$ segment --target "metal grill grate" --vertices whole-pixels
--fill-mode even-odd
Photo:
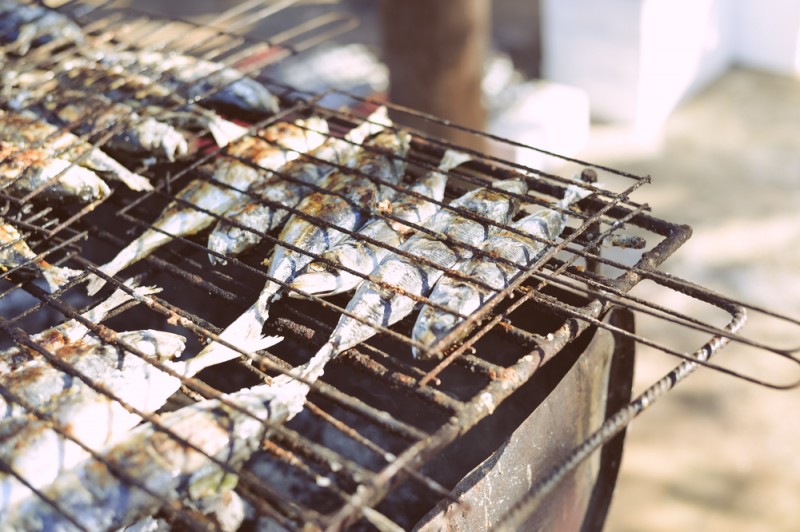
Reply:
[[[390,507],[425,506],[426,499],[449,499],[451,486],[423,466],[445,453],[446,448],[501,407],[509,397],[582,342],[586,332],[601,329],[683,359],[678,366],[600,427],[564,464],[545,474],[502,524],[510,528],[522,523],[549,490],[574,467],[623,430],[629,421],[698,366],[707,366],[769,387],[784,388],[797,385],[746,374],[708,360],[731,340],[794,364],[796,350],[774,347],[740,334],[747,309],[794,327],[800,322],[731,300],[657,270],[690,235],[690,228],[658,219],[630,197],[650,179],[542,152],[576,170],[592,168],[602,185],[579,182],[594,193],[567,212],[568,228],[538,261],[462,324],[473,330],[464,342],[441,342],[441,362],[419,362],[412,359],[409,317],[339,357],[322,381],[314,383],[305,411],[286,425],[264,422],[265,432],[246,468],[210,457],[222,469],[239,477],[236,492],[260,514],[289,529],[308,523],[334,528],[345,525],[384,528],[413,526],[414,521],[402,522],[404,512],[388,517]],[[52,294],[14,268],[4,273],[0,323],[8,345],[25,346],[64,373],[117,402],[187,448],[205,453],[198,444],[162,422],[161,416],[122,401],[116,391],[95,381],[44,347],[30,334],[64,318],[78,320],[107,344],[115,345],[182,381],[182,393],[166,410],[239,390],[271,379],[306,361],[326,340],[350,297],[285,299],[274,304],[265,332],[285,336],[284,341],[265,352],[242,351],[239,360],[189,378],[126,342],[117,331],[149,328],[176,331],[188,338],[186,356],[194,354],[251,303],[268,278],[261,262],[280,241],[276,232],[262,233],[263,243],[224,266],[208,267],[205,234],[176,237],[161,249],[114,278],[97,269],[146,228],[184,185],[199,175],[226,188],[203,168],[204,163],[231,155],[206,143],[188,160],[131,168],[151,178],[156,190],[136,193],[117,185],[111,197],[79,208],[36,201],[39,190],[23,197],[5,193],[3,219],[15,225],[40,258],[86,271]],[[247,2],[225,14],[210,27],[157,20],[107,3],[97,6],[69,1],[59,9],[77,20],[88,36],[121,49],[132,47],[186,53],[238,67],[262,81],[281,98],[281,111],[272,116],[246,120],[251,134],[264,127],[308,116],[326,117],[337,137],[361,122],[377,102],[337,91],[316,95],[296,90],[271,77],[268,67],[350,28],[351,17],[332,12],[276,34],[267,44],[237,35],[261,18],[282,16],[298,2]],[[527,210],[553,206],[572,179],[517,165],[483,153],[470,152],[474,159],[452,172],[442,209],[453,209],[448,201],[468,190],[499,180],[526,176],[530,191],[523,197]],[[84,282],[90,271],[144,303],[135,309],[118,308],[101,325],[82,318],[80,308],[100,299],[85,297]],[[638,334],[602,320],[611,308],[620,306],[671,325],[698,339],[689,349]],[[160,499],[158,489],[118,466],[70,431],[2,385],[0,395],[85,448],[93,460],[108,466],[114,476]],[[414,178],[434,167],[446,149],[457,147],[413,129],[406,178],[398,187],[382,181],[403,195]],[[55,39],[16,59],[11,48],[7,57],[19,72],[55,65],[76,55],[76,48]],[[657,286],[666,294],[685,295],[718,312],[712,320],[669,308],[667,300],[647,300],[631,292],[642,280]],[[177,500],[164,502],[159,514],[171,522],[199,528],[215,526],[201,513]],[[141,284],[164,287],[158,295],[139,296],[123,281],[134,274]],[[48,501],[79,529],[87,527],[56,499]],[[331,94],[352,102],[347,110],[329,108],[324,103]],[[494,144],[534,150],[502,139],[471,132]],[[412,110],[389,106],[399,116],[409,114],[456,128]],[[174,100],[175,111],[209,94]],[[221,397],[226,407],[247,413],[234,399]],[[85,135],[102,147],[110,133]],[[392,220],[392,213],[374,209],[371,214]],[[6,474],[25,480],[4,462]],[[483,223],[512,229],[493,220],[480,219]],[[308,216],[295,208],[283,207],[294,215]],[[215,218],[232,220],[205,210]],[[421,224],[414,229],[431,233]]]

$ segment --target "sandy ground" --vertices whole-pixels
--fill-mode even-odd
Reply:
[[[654,181],[634,197],[651,205],[656,216],[693,226],[694,236],[663,266],[666,270],[730,296],[800,318],[800,81],[740,68],[733,69],[678,109],[667,125],[661,145],[653,149],[640,147],[623,132],[606,127],[594,127],[592,143],[583,158],[652,177]],[[800,463],[796,458],[800,421],[795,413],[800,402],[800,390],[775,391],[707,370],[699,370],[636,420],[629,431],[621,474],[606,529],[612,531],[718,530],[723,531],[796,531],[800,522]],[[784,383],[800,377],[797,367],[777,363],[773,356],[734,344],[721,352],[717,361],[750,375]],[[800,329],[753,313],[744,332],[783,348],[800,345]],[[652,383],[673,362],[663,355],[644,348],[638,350],[637,387]],[[688,311],[704,313],[702,306],[668,294],[652,293]],[[656,324],[642,322],[639,329],[644,335],[658,337],[661,332]],[[683,338],[671,338],[680,346]]]

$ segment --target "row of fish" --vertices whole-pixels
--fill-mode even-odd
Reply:
[[[441,204],[447,171],[469,159],[458,152],[448,152],[438,167],[407,189],[396,187],[404,176],[409,134],[380,126],[347,163],[316,180],[316,188],[295,205],[270,259],[269,280],[255,306],[220,336],[245,350],[258,350],[279,340],[260,337],[270,304],[290,288],[323,295],[359,287],[327,344],[306,365],[265,385],[161,416],[157,428],[147,423],[134,430],[143,415],[157,411],[181,384],[176,375],[190,376],[203,368],[238,356],[237,352],[213,343],[196,357],[185,362],[169,361],[183,347],[151,331],[122,334],[119,339],[152,356],[162,367],[131,359],[119,350],[85,338],[65,346],[48,345],[71,369],[113,391],[112,398],[75,378],[50,391],[42,360],[18,358],[8,369],[17,378],[1,383],[27,406],[21,410],[8,406],[9,417],[0,427],[0,457],[12,471],[2,480],[8,503],[4,515],[9,528],[26,529],[80,526],[106,529],[125,525],[159,508],[166,501],[200,496],[235,486],[235,471],[259,445],[265,421],[282,422],[302,410],[308,384],[322,374],[326,363],[338,353],[368,339],[381,327],[389,327],[412,312],[420,298],[430,296],[433,310],[460,318],[470,313],[462,301],[472,301],[469,297],[435,298],[451,278],[444,270],[457,269],[469,274],[496,265],[497,255],[517,265],[500,264],[500,275],[478,275],[478,298],[488,299],[487,287],[499,292],[521,268],[529,266],[562,231],[566,218],[563,211],[587,192],[572,186],[554,209],[547,209],[519,221],[505,231],[497,227],[510,224],[527,190],[527,178],[504,181],[468,193],[442,208]],[[40,405],[61,430],[28,414],[32,402],[43,393],[47,397]],[[449,328],[436,325],[438,318],[425,307],[416,324],[426,322],[438,340]],[[102,453],[102,462],[87,458],[85,447]],[[414,335],[422,346],[430,343],[415,324]],[[47,455],[59,457],[53,467],[40,467]],[[277,162],[276,176],[286,163],[285,154]],[[309,253],[324,254],[314,267]],[[185,215],[197,212],[188,206]],[[119,401],[134,407],[133,413]]]
[[[446,153],[437,169],[404,186],[410,134],[394,128],[382,109],[342,137],[330,136],[327,123],[318,116],[279,123],[250,136],[205,108],[171,102],[171,95],[228,106],[251,105],[273,112],[277,101],[235,70],[179,55],[133,53],[95,46],[64,70],[15,72],[2,120],[11,124],[2,139],[4,189],[21,196],[54,188],[51,197],[62,201],[66,190],[85,203],[103,199],[110,191],[101,178],[117,179],[140,191],[151,187],[144,177],[135,174],[80,138],[96,130],[109,131],[104,145],[116,151],[156,155],[169,160],[190,154],[190,138],[180,132],[210,130],[227,154],[204,166],[148,230],[99,270],[112,276],[175,238],[194,234],[216,224],[208,238],[211,263],[220,263],[254,245],[283,225],[268,261],[268,280],[254,304],[199,354],[182,362],[173,360],[183,351],[183,338],[160,330],[118,333],[114,345],[103,342],[77,321],[33,338],[51,357],[27,346],[0,353],[0,385],[4,390],[0,421],[0,458],[6,472],[0,476],[0,527],[19,530],[113,529],[126,526],[175,500],[201,499],[235,487],[237,470],[261,444],[266,421],[282,422],[301,412],[310,383],[321,376],[328,361],[409,315],[424,302],[412,330],[414,356],[431,357],[463,320],[509,285],[520,272],[534,264],[564,230],[567,209],[589,192],[573,185],[554,206],[513,222],[528,189],[529,178],[507,180],[470,192],[444,206],[443,201],[448,172],[470,158],[453,150]],[[141,423],[143,416],[157,412],[181,385],[181,377],[277,343],[278,338],[261,337],[271,304],[284,296],[330,295],[356,290],[329,340],[309,362],[272,382],[160,415],[156,423]],[[54,289],[79,272],[49,265],[33,252],[10,224],[1,230],[0,267],[38,270]],[[6,37],[18,55],[59,36],[41,30],[41,19],[30,16],[17,24],[21,38]],[[119,290],[84,317],[94,323],[131,296]],[[103,87],[103,97],[75,99],[87,86]],[[172,109],[171,122],[158,121],[147,110]],[[89,293],[96,293],[106,281],[103,276],[90,276]],[[45,95],[57,86],[72,91],[53,99]],[[154,292],[135,288],[138,298]],[[23,167],[25,157],[40,163]],[[0,2],[0,21],[6,5],[14,2]]]
[[[122,155],[138,168],[158,160],[170,161],[195,155],[199,145],[194,139],[208,133],[221,148],[249,131],[217,114],[214,110],[236,108],[259,118],[278,111],[278,99],[262,84],[225,65],[183,54],[144,50],[128,51],[85,34],[68,16],[40,5],[4,0],[0,4],[0,67],[0,103],[5,109],[0,118],[0,190],[13,196],[59,204],[71,201],[86,203],[104,200],[111,192],[104,179],[115,179],[140,192],[154,188],[146,177],[133,173],[108,154]],[[24,57],[31,49],[49,42],[82,44],[29,62]]]

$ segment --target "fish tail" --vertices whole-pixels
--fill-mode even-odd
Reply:
[[[81,274],[81,271],[63,267],[54,266],[44,261],[40,262],[42,274],[52,292],[56,291],[71,279]]]
[[[112,276],[134,263],[149,255],[153,251],[172,239],[172,236],[153,230],[148,230],[138,238],[132,242],[121,251],[109,262],[98,269],[107,275]],[[105,285],[106,281],[98,276],[92,275],[87,289],[88,295],[94,295]]]
[[[108,177],[124,183],[130,189],[136,191],[149,191],[153,190],[153,186],[147,178],[131,171],[111,157],[99,149],[92,149],[86,160],[86,166],[98,172],[104,172],[108,174]]]
[[[593,193],[592,191],[575,185],[569,185],[567,188],[563,199],[558,202],[559,207],[564,208],[568,207]]]
[[[279,343],[283,338],[279,336],[262,336],[261,331],[268,316],[268,309],[254,304],[220,334],[220,338],[244,351],[253,352],[265,349]],[[241,353],[217,342],[213,342],[207,346],[195,357],[186,361],[186,375],[193,375],[205,368],[238,358]]]
[[[151,191],[155,189],[149,179],[143,176],[128,170],[123,167],[121,167],[110,176],[126,185],[130,189],[137,192],[144,191]]]
[[[223,147],[236,140],[242,137],[248,133],[248,129],[223,118],[215,114],[210,117],[208,127],[215,142],[218,146]]]
[[[161,292],[162,288],[155,286],[148,286],[138,287],[133,279],[129,279],[123,284],[133,290],[134,296],[120,288],[116,290],[106,299],[87,312],[83,314],[84,318],[93,323],[100,323],[110,311],[130,301],[134,301],[139,302],[138,297],[143,297]]]
[[[394,124],[388,116],[388,111],[385,106],[381,106],[370,114],[364,122],[355,128],[351,130],[345,135],[345,139],[355,144],[360,144],[368,137],[383,130],[387,127],[390,127]]]
[[[473,158],[470,154],[456,150],[448,149],[445,152],[438,166],[438,170],[441,172],[446,172],[473,159]]]
[[[324,372],[325,365],[336,356],[337,352],[336,346],[332,342],[328,342],[320,348],[317,352],[304,366],[299,376],[307,380],[312,382],[321,377]]]

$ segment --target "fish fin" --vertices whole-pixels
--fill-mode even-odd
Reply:
[[[219,334],[220,338],[242,350],[251,352],[265,349],[280,342],[283,338],[278,336],[262,336],[261,331],[268,317],[268,307],[256,303],[247,310]],[[187,362],[187,369],[193,373],[210,366],[220,364],[239,357],[241,353],[217,342],[213,342],[207,346],[196,356]]]
[[[388,116],[388,111],[385,106],[381,106],[369,115],[363,123],[348,132],[344,137],[346,140],[355,144],[360,144],[368,137],[381,131],[387,127],[390,127],[394,124]]]
[[[59,267],[48,264],[42,268],[42,274],[50,289],[50,292],[54,292],[69,281],[71,279],[81,274],[82,271],[72,269],[64,267]]]
[[[576,185],[568,185],[563,199],[558,202],[559,207],[565,208],[587,197],[594,192]]]
[[[101,278],[94,274],[90,274],[87,278],[89,282],[87,286],[87,294],[91,296],[96,294],[106,283],[105,279]]]
[[[449,149],[445,151],[445,152],[438,166],[438,170],[442,172],[446,172],[473,159],[471,155],[457,150]]]
[[[222,118],[215,114],[210,120],[208,126],[216,144],[221,147],[223,147],[247,134],[249,129]]]
[[[299,374],[299,376],[309,381],[314,381],[321,377],[324,372],[325,365],[336,356],[337,352],[334,343],[328,342],[320,348],[316,354],[303,366]]]
[[[113,158],[108,155],[100,149],[94,148],[84,162],[87,167],[97,172],[101,172],[108,177],[123,183],[132,190],[137,191],[152,191],[154,188],[148,178],[132,172]]]
[[[151,191],[155,189],[149,179],[133,172],[128,171],[128,172],[113,174],[113,178],[123,183],[130,189],[134,191]]]
[[[165,243],[170,241],[173,237],[158,231],[152,230],[147,230],[123,249],[109,262],[98,268],[107,275],[113,276],[128,266],[137,262]],[[88,295],[93,295],[105,285],[105,280],[95,275],[90,275],[87,290]]]

